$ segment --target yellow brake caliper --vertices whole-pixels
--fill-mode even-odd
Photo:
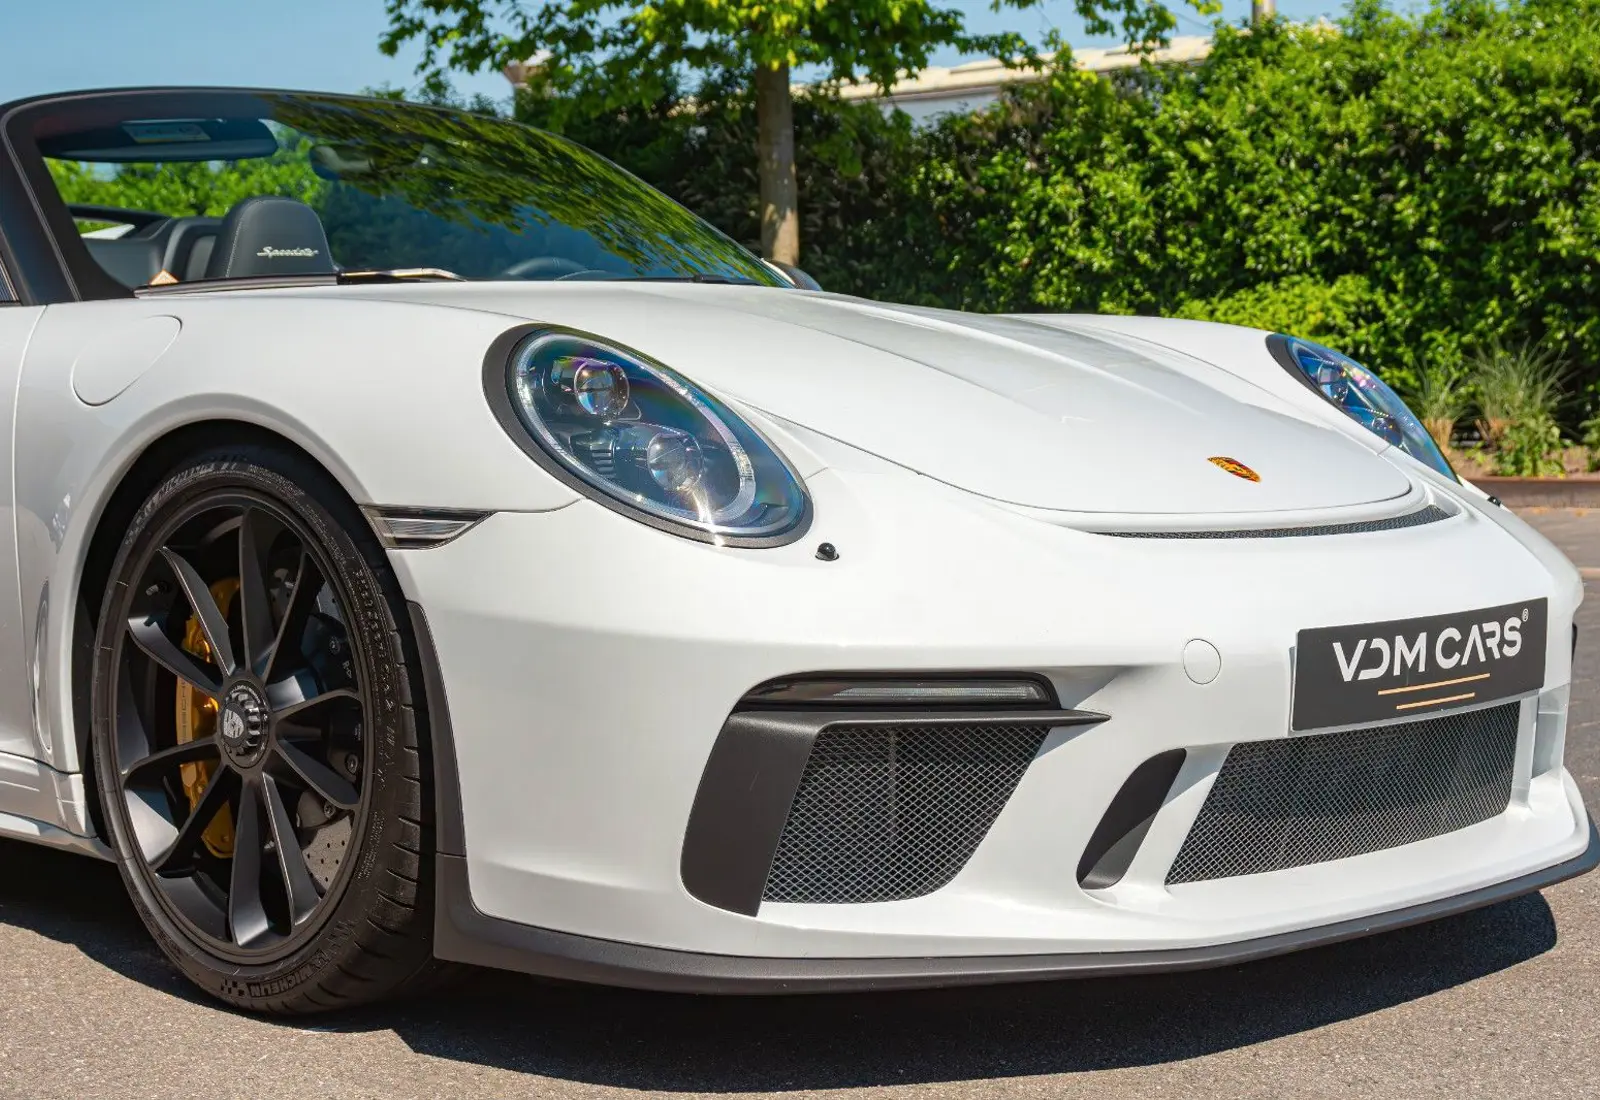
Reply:
[[[215,734],[219,703],[179,678],[176,693],[176,740],[180,744]],[[209,851],[219,858],[231,858],[234,845],[234,833],[230,810],[225,805],[202,833],[202,839]],[[203,761],[180,764],[180,778],[193,813],[217,764]],[[192,616],[187,622],[182,647],[188,654],[210,660],[210,649],[198,619]],[[210,591],[223,615],[227,615],[232,600],[240,587],[238,579],[228,578],[212,583]]]

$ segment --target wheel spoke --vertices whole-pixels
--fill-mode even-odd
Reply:
[[[268,699],[276,719],[283,720],[299,716],[334,701],[343,700],[359,702],[361,696],[354,689],[346,688],[334,689],[307,697],[303,692],[304,684],[292,678],[268,687]]]
[[[204,831],[226,803],[233,784],[231,780],[232,773],[223,768],[218,768],[212,774],[201,796],[166,851],[155,862],[155,872],[160,875],[169,875],[190,869],[193,864],[193,855]]]
[[[308,868],[294,830],[293,823],[276,781],[271,775],[262,775],[263,795],[267,810],[268,821],[278,858],[278,867],[284,882],[292,923],[298,925],[311,915],[320,899],[320,894]]]
[[[276,634],[272,621],[272,613],[265,572],[265,553],[279,527],[266,512],[256,508],[246,508],[242,515],[239,530],[239,594],[241,617],[244,667],[259,674],[270,659]]]
[[[310,789],[329,803],[341,809],[354,809],[359,801],[359,794],[354,785],[341,777],[325,764],[319,761],[292,743],[280,741],[275,746],[277,754]]]
[[[134,697],[130,676],[120,673],[117,677],[116,698],[114,715],[117,761],[137,761],[151,754],[150,739],[144,718]]]
[[[229,929],[233,942],[241,946],[248,946],[270,932],[270,924],[262,901],[260,885],[263,841],[260,825],[259,787],[255,781],[246,781],[241,788],[235,824],[234,843],[228,900]]]
[[[225,678],[233,675],[237,668],[225,618],[205,582],[186,560],[168,547],[163,547],[160,552],[177,579],[210,647],[213,659]]]
[[[271,652],[258,674],[270,684],[284,668],[285,649],[298,647],[314,605],[316,594],[322,578],[314,560],[309,553],[302,551],[286,610],[271,647]]]
[[[228,941],[226,899],[216,887],[199,875],[180,878],[159,879],[159,888],[167,899],[184,918],[204,935],[218,941]]]
[[[128,631],[135,644],[152,660],[180,679],[186,681],[207,695],[216,698],[221,692],[220,682],[167,636],[160,621],[155,618],[135,615],[128,620]]]
[[[125,786],[142,775],[151,777],[175,765],[219,758],[220,746],[214,736],[196,739],[153,752],[123,768],[121,775],[122,782]]]

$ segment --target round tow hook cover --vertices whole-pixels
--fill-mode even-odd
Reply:
[[[1219,675],[1222,664],[1221,654],[1213,644],[1203,639],[1196,638],[1187,642],[1183,650],[1183,667],[1190,680],[1199,685],[1209,684]]]

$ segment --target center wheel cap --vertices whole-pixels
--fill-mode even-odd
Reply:
[[[270,711],[262,692],[252,684],[241,682],[230,688],[224,697],[220,727],[222,745],[229,758],[238,765],[249,765],[259,759],[266,741],[270,718]]]

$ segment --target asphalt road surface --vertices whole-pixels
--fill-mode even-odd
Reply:
[[[1349,944],[1218,971],[1157,977],[920,993],[769,999],[712,999],[562,987],[486,973],[432,998],[312,1023],[280,1023],[233,1014],[200,999],[172,974],[137,922],[110,865],[0,841],[0,1095],[32,1098],[103,1096],[417,1097],[474,1096],[593,1097],[622,1093],[749,1094],[850,1089],[871,1096],[1228,1097],[1600,1097],[1600,874],[1474,913]],[[1600,803],[1600,590],[1584,608],[1568,761],[1594,810]],[[1529,516],[1551,534],[1600,586],[1600,514],[1552,511]]]

